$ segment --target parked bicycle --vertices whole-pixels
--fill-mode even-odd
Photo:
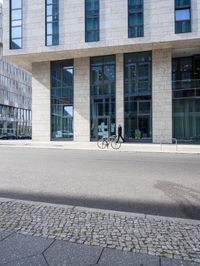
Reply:
[[[121,142],[117,141],[117,136],[114,135],[108,138],[103,138],[99,140],[98,139],[97,145],[100,149],[104,149],[109,147],[111,145],[112,148],[115,149],[119,149],[121,146]]]

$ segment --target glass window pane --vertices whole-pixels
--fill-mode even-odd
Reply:
[[[12,25],[10,26],[14,27],[18,26],[22,26],[22,21],[20,20],[14,20],[16,21],[12,21]]]
[[[12,10],[11,16],[12,14],[12,20],[18,20],[22,18],[22,14],[21,9],[19,10]]]
[[[22,0],[11,0],[11,5],[13,10],[14,9],[21,8],[22,6]]]
[[[59,43],[59,11],[58,0],[55,0],[51,1],[47,1],[46,12],[46,44],[47,46],[52,45],[58,45]]]
[[[189,20],[190,18],[190,10],[189,9],[185,9],[183,10],[176,10],[176,21]]]
[[[73,60],[65,60],[61,61],[52,62],[51,73],[51,82],[52,86],[51,91],[51,129],[52,139],[63,140],[73,140]]]
[[[20,38],[21,36],[22,31],[20,30],[22,30],[21,27],[13,27],[11,33],[12,33],[12,37],[13,39],[16,38]]]
[[[22,46],[22,40],[20,39],[14,39],[13,41],[12,39],[11,45],[11,49],[20,49]]]
[[[191,5],[191,1],[189,0],[175,0],[175,3],[176,7],[189,6]]]
[[[99,0],[85,0],[85,26],[86,30],[85,35],[85,40],[86,42],[99,41]]]
[[[129,0],[128,13],[128,36],[129,38],[136,37],[143,37],[144,34],[143,29],[143,1],[137,0]]]
[[[49,16],[53,14],[53,5],[48,5],[47,8],[47,16]]]

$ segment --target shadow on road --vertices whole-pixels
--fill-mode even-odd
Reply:
[[[172,182],[166,181],[157,181],[156,185],[154,187],[160,190],[169,198],[173,200],[180,209],[186,216],[187,217],[193,219],[200,219],[200,191],[189,187],[183,186],[183,185]]]
[[[187,191],[185,187],[175,184],[167,184],[157,183],[156,185],[157,189],[160,189],[174,200],[174,204],[170,204],[147,202],[140,202],[128,201],[116,199],[111,200],[109,199],[90,198],[62,196],[55,195],[51,194],[29,193],[23,193],[11,191],[0,191],[0,197],[5,198],[24,200],[36,201],[41,202],[61,204],[93,208],[112,210],[130,212],[147,214],[163,216],[172,217],[187,218],[200,220],[200,201],[198,196],[198,204],[193,204],[184,196]],[[199,191],[194,191],[190,190],[191,196],[196,197],[197,193],[200,195]]]

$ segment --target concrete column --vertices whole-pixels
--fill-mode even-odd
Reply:
[[[124,72],[124,59],[123,54],[117,54],[116,57],[116,132],[117,134],[117,129],[119,124],[121,124],[123,131],[123,136],[124,134],[124,81],[123,83],[124,77],[123,78]]]
[[[50,62],[44,62],[40,63],[34,63],[32,66],[32,137],[34,141],[50,141],[50,86]]]
[[[76,58],[78,59],[74,59],[74,141],[77,141],[86,142],[90,141],[90,63],[89,58]]]
[[[172,64],[171,62],[172,58],[171,53],[171,49],[163,49],[161,50],[153,50],[152,63],[153,78],[152,99],[153,106],[152,110],[153,122],[153,143],[161,143],[159,142],[168,143],[172,143],[172,85],[171,81],[172,69]]]

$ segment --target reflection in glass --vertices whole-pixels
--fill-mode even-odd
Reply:
[[[10,34],[10,49],[21,49],[22,47],[22,0],[10,0],[10,6],[11,10],[10,15],[10,27],[11,25]]]
[[[85,0],[85,40],[86,42],[90,42],[99,41],[99,0]]]
[[[178,58],[173,58],[172,71],[173,87],[172,85],[173,93],[173,137],[177,139],[182,142],[189,142],[200,143],[200,70],[200,60],[199,62],[200,55],[190,56],[192,57]]]
[[[151,52],[144,52],[140,53],[125,54],[124,61],[125,66],[124,77],[124,102],[125,132],[125,136],[126,140],[133,141],[137,138],[138,134],[135,132],[140,132],[138,141],[150,141],[152,136],[152,119],[151,110],[152,88],[152,63]]]
[[[46,0],[46,44],[47,46],[58,45],[59,43],[59,2],[58,0],[54,0],[52,1]]]
[[[128,3],[128,36],[129,38],[136,37],[143,37],[144,33],[143,32],[143,0],[129,0]]]
[[[190,1],[184,0],[175,0],[175,33],[183,33],[190,32],[191,30],[191,5]]]
[[[73,140],[73,60],[66,60],[60,61],[52,62],[51,73],[51,85],[52,83],[51,92],[51,135],[53,140]]]
[[[115,56],[107,56],[103,57],[99,57],[91,58],[91,87],[90,85],[91,91],[91,139],[96,140],[106,134],[109,135],[114,135],[115,133],[116,122],[115,113],[115,85],[116,87],[115,78]]]

